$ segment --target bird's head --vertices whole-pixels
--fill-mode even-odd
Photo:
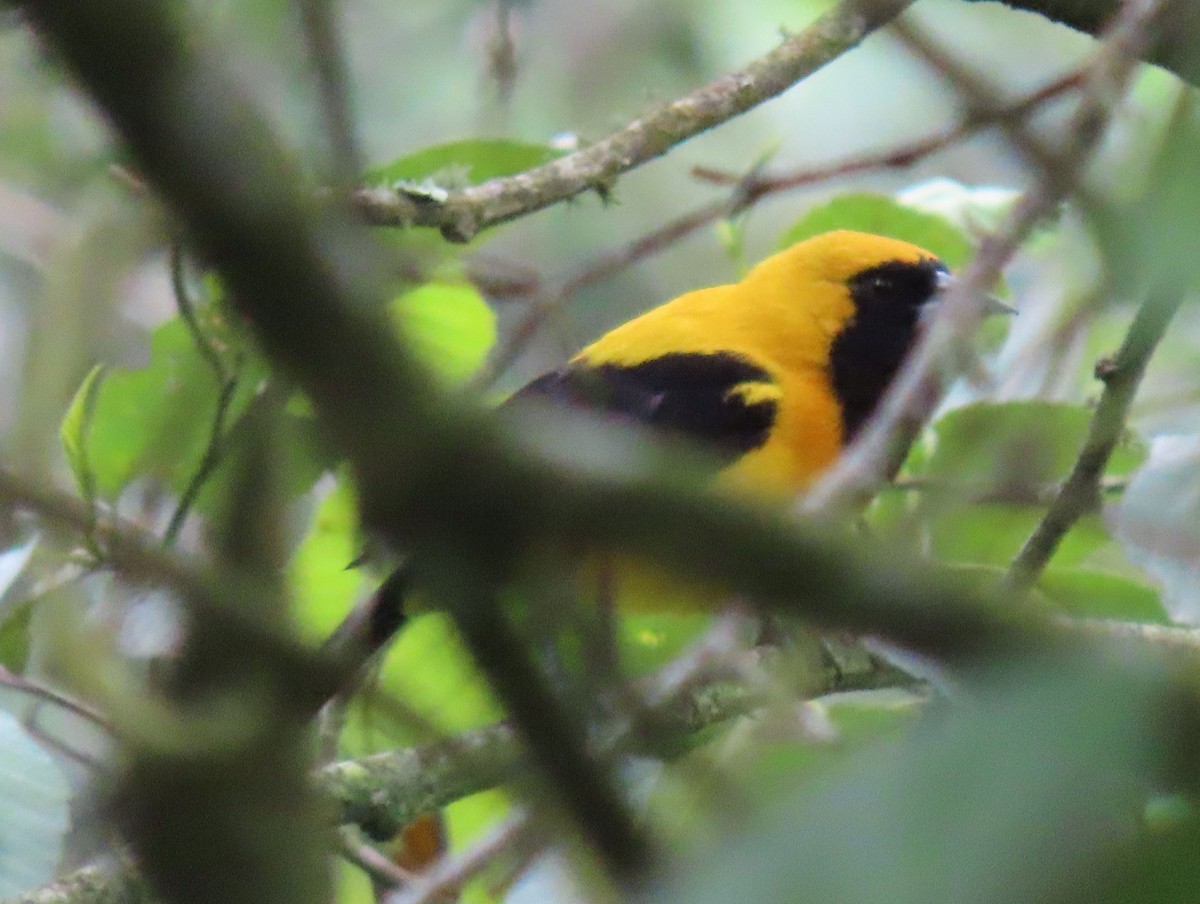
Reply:
[[[948,268],[933,253],[909,243],[877,235],[839,229],[805,240],[766,260],[749,277],[776,286],[793,286],[796,300],[816,322],[827,338],[829,376],[841,403],[846,437],[852,436],[873,409],[918,336],[926,307],[937,299],[951,278]]]

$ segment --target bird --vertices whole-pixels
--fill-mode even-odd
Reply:
[[[761,261],[736,283],[688,292],[620,325],[581,350],[564,367],[536,378],[509,398],[509,405],[535,399],[586,409],[615,421],[638,424],[695,442],[717,457],[721,480],[747,491],[776,496],[801,492],[828,468],[869,418],[911,348],[930,309],[952,278],[949,269],[936,255],[913,244],[877,235],[838,229],[801,241]]]
[[[579,351],[562,367],[539,376],[512,394],[501,407],[534,402],[569,406],[617,423],[636,425],[690,441],[706,449],[718,468],[714,479],[741,492],[774,499],[789,498],[809,487],[837,458],[867,422],[919,336],[930,311],[952,279],[949,267],[932,252],[899,239],[840,229],[808,238],[765,258],[734,283],[687,292],[618,326]],[[592,557],[581,565],[580,587],[607,586],[613,569],[626,586],[615,590],[622,611],[692,611],[720,606],[729,594],[687,583],[641,563]],[[405,621],[404,600],[411,586],[408,565],[396,567],[374,595],[354,633],[365,631],[369,647],[378,651]],[[421,828],[442,825],[435,817]]]
[[[805,490],[833,463],[869,419],[918,338],[932,308],[954,277],[936,254],[900,239],[850,230],[834,230],[799,241],[757,263],[737,282],[687,292],[612,329],[574,355],[564,366],[537,377],[511,395],[500,407],[536,402],[580,408],[613,422],[641,426],[700,445],[716,462],[715,482],[760,499],[787,499]],[[702,608],[721,597],[681,583],[653,569],[624,567],[626,584],[638,586],[622,609],[675,611]],[[409,568],[403,563],[384,581],[353,631],[365,635],[370,648],[382,646],[405,621],[403,600],[411,586]]]

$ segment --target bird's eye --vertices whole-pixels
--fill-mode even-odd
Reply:
[[[895,290],[895,285],[893,280],[885,276],[877,275],[871,279],[871,289],[875,292],[881,294],[889,293]]]

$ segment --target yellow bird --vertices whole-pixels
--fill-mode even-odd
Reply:
[[[871,414],[919,334],[923,315],[951,278],[947,268],[932,252],[896,239],[850,231],[833,231],[802,241],[758,263],[740,282],[688,292],[623,324],[589,345],[560,369],[537,378],[514,394],[506,404],[532,399],[563,403],[689,439],[713,451],[721,465],[718,481],[739,491],[781,499],[802,491],[830,465]],[[682,584],[659,571],[621,564],[619,596],[623,608],[677,611],[718,605],[725,594]],[[382,644],[403,621],[401,600],[409,584],[403,565],[380,587],[370,617],[371,644]]]
[[[564,368],[536,379],[514,395],[510,401],[541,397],[583,407],[694,440],[715,452],[724,463],[721,480],[773,495],[800,492],[827,468],[870,415],[917,337],[923,312],[951,278],[946,267],[933,253],[901,241],[859,232],[835,231],[802,241],[760,262],[740,282],[688,292],[612,330],[577,354]]]

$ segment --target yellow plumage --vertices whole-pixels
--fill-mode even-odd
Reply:
[[[722,479],[738,486],[776,494],[801,491],[836,458],[844,442],[841,405],[830,378],[831,343],[857,315],[848,284],[857,275],[885,263],[917,264],[937,260],[930,252],[902,241],[851,231],[834,231],[803,241],[758,263],[740,282],[686,293],[618,327],[582,350],[572,361],[574,366],[635,365],[667,353],[734,354],[751,362],[770,375],[770,381],[741,384],[730,390],[748,401],[771,400],[779,407],[767,441],[728,465]]]

